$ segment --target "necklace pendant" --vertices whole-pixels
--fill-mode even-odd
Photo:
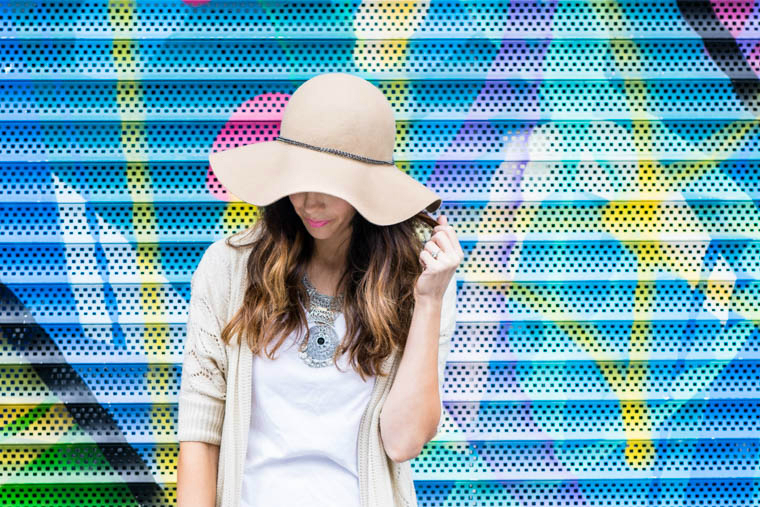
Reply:
[[[338,335],[332,327],[319,323],[309,328],[310,336],[305,350],[299,352],[299,357],[308,365],[312,367],[323,367],[328,366],[332,363],[334,354],[339,344]]]
[[[308,365],[312,367],[324,367],[332,364],[334,354],[340,342],[337,333],[331,324],[334,323],[335,317],[334,312],[339,309],[343,300],[342,296],[332,297],[318,293],[305,274],[302,278],[302,282],[306,288],[310,299],[308,310],[309,320],[316,323],[309,328],[309,336],[305,350],[299,350],[299,357]]]

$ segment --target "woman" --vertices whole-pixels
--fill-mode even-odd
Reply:
[[[216,176],[232,193],[262,208],[258,222],[241,234],[215,241],[204,254],[193,276],[179,404],[178,439],[180,443],[177,484],[179,504],[252,507],[306,504],[313,506],[372,506],[417,505],[409,462],[438,431],[442,420],[441,384],[446,355],[455,323],[456,269],[464,256],[454,231],[443,215],[435,221],[424,214],[438,209],[441,199],[393,165],[395,122],[390,104],[374,85],[350,74],[332,73],[313,77],[298,88],[287,103],[278,139],[215,153],[209,157]],[[419,235],[431,226],[433,235],[425,244]]]

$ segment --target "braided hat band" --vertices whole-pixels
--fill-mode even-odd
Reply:
[[[278,136],[276,140],[319,151],[326,152],[373,164],[382,164],[395,165],[393,161],[387,161],[374,159],[335,149],[326,147],[321,147]]]

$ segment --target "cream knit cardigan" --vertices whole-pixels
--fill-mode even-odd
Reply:
[[[191,279],[191,299],[189,307],[178,406],[178,441],[199,441],[220,445],[215,507],[239,507],[251,409],[252,354],[249,347],[223,343],[220,338],[221,330],[241,305],[245,288],[247,255],[249,248],[235,249],[225,244],[226,237],[213,242],[204,253]],[[401,352],[396,351],[382,363],[382,372],[390,371],[389,377],[378,377],[360,423],[358,439],[358,464],[361,507],[417,506],[410,461],[395,463],[385,453],[380,434],[379,416],[397,370]],[[443,298],[438,355],[439,394],[442,393],[443,372],[455,326],[456,280],[453,276]],[[439,431],[445,413],[442,405]]]

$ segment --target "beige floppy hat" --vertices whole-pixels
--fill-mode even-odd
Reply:
[[[284,108],[279,137],[275,140],[253,143],[209,154],[209,162],[216,177],[229,192],[244,201],[259,206],[264,206],[292,193],[309,191],[326,193],[345,199],[367,220],[378,225],[390,225],[407,219],[424,209],[432,213],[440,207],[441,200],[434,192],[398,168],[393,161],[396,130],[393,108],[382,92],[369,81],[351,74],[337,72],[317,75],[304,82],[295,90]]]

